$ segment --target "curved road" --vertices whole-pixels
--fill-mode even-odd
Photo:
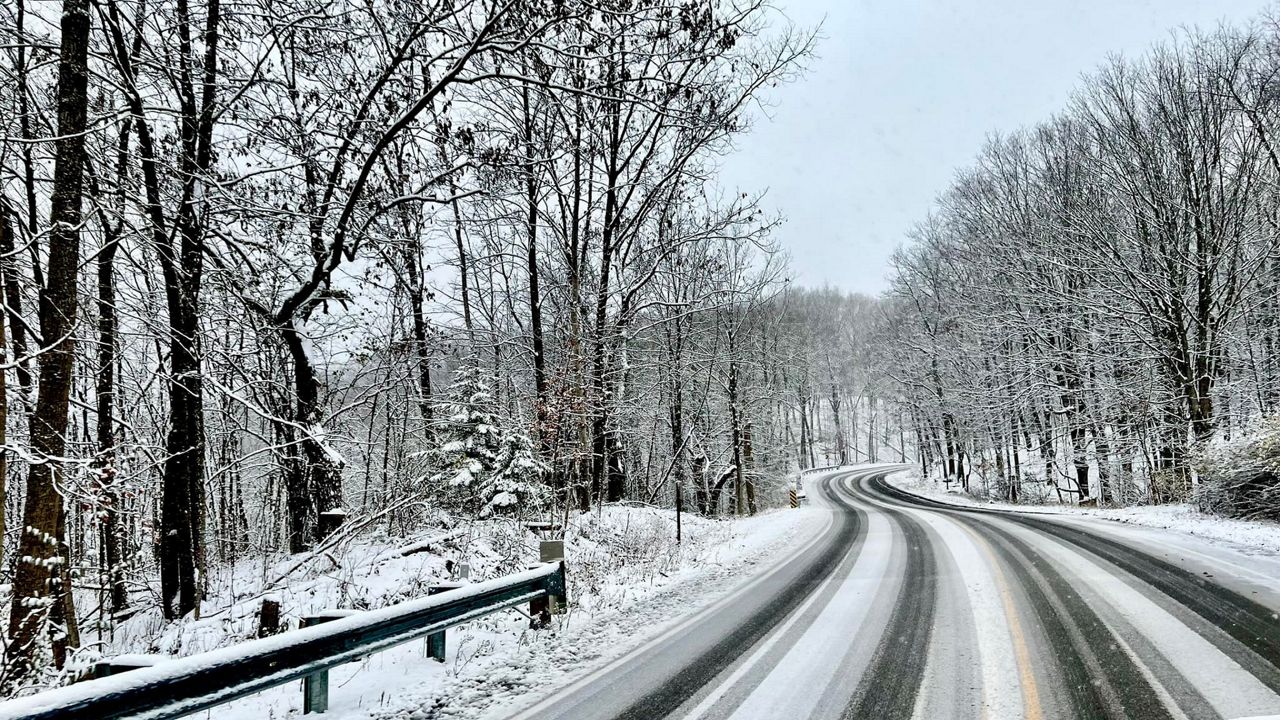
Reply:
[[[1280,716],[1280,561],[1195,542],[1185,536],[1078,518],[959,508],[905,493],[884,482],[884,476],[904,466],[880,466],[835,472],[809,481],[810,496],[829,509],[829,523],[786,559],[634,652],[520,713],[519,718],[579,720],[684,718],[690,720],[801,718],[949,719],[1074,718],[1205,719]]]

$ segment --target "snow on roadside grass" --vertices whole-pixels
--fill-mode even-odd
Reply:
[[[495,684],[478,673],[473,680],[459,678],[461,684],[473,687],[480,697],[457,696],[442,712],[404,715],[415,720],[442,718],[502,718],[577,679],[581,675],[622,656],[683,620],[687,615],[728,594],[743,581],[783,558],[788,549],[800,546],[825,524],[826,511],[807,507],[800,510],[780,510],[753,518],[733,521],[702,552],[702,558],[686,564],[657,582],[644,586],[630,584],[624,603],[606,593],[595,604],[587,600],[577,618],[569,617],[566,624],[548,638],[542,647],[529,647],[517,657],[497,659],[495,664],[520,675],[521,681],[506,687],[505,697],[493,694]],[[447,695],[454,690],[448,684],[439,691]],[[378,717],[402,717],[393,713]]]
[[[621,656],[680,621],[686,615],[724,595],[761,568],[772,564],[787,548],[800,545],[824,525],[824,511],[812,508],[771,512],[757,517],[725,522],[685,516],[685,544],[675,551],[669,543],[674,531],[673,513],[664,510],[614,506],[581,521],[566,544],[575,607],[545,631],[529,632],[522,617],[480,638],[473,627],[464,629],[448,638],[462,637],[449,652],[452,669],[439,683],[423,683],[377,708],[362,707],[335,714],[335,720],[388,718],[417,720],[503,718],[578,677]],[[479,651],[468,656],[468,643],[489,653],[478,660]]]
[[[1246,521],[1205,514],[1189,503],[1148,506],[1133,506],[1121,508],[1087,508],[1066,504],[1026,505],[980,500],[957,490],[943,491],[935,481],[922,479],[918,469],[907,472],[888,475],[887,481],[894,486],[915,494],[951,504],[1032,513],[1061,515],[1105,520],[1130,525],[1171,531],[1270,554],[1280,553],[1280,524],[1263,521]]]
[[[141,652],[175,656],[186,656],[230,645],[256,636],[262,600],[271,599],[279,603],[281,628],[297,628],[302,618],[327,609],[374,609],[424,595],[430,585],[448,578],[447,561],[465,553],[480,579],[491,577],[516,569],[505,546],[527,533],[523,528],[508,523],[483,526],[459,526],[443,534],[438,528],[415,540],[373,533],[318,554],[279,580],[302,556],[293,556],[267,566],[247,561],[211,577],[202,617],[167,624],[154,606],[120,624],[102,650],[104,655]]]
[[[570,523],[565,544],[569,570],[571,608],[546,630],[529,631],[527,617],[511,609],[448,631],[446,663],[427,659],[424,641],[415,641],[330,671],[330,719],[343,720],[374,718],[462,718],[503,717],[547,691],[621,655],[728,591],[762,567],[774,563],[787,548],[800,545],[824,525],[824,511],[813,508],[779,511],[739,520],[712,520],[685,513],[682,545],[674,545],[674,512],[655,508],[613,505],[576,517]],[[454,531],[430,540],[376,537],[354,543],[272,591],[292,625],[300,616],[335,607],[373,608],[424,595],[429,585],[447,579],[446,560],[469,559],[476,581],[505,574],[537,561],[537,538],[514,523],[485,523],[472,527],[465,537]],[[263,583],[238,576],[238,591],[205,619],[164,626],[153,618],[134,618],[110,646],[113,652],[158,652],[183,655],[232,644],[253,634]],[[300,683],[290,683],[195,716],[231,720],[292,717],[301,715]]]

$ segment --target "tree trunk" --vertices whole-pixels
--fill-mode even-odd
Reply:
[[[1080,501],[1090,498],[1090,470],[1087,452],[1087,434],[1085,428],[1080,426],[1078,417],[1070,432],[1073,454],[1073,462],[1076,472],[1076,483]]]
[[[296,404],[294,419],[297,426],[293,461],[286,464],[286,484],[290,517],[290,551],[295,553],[304,551],[323,539],[319,517],[321,513],[342,511],[341,462],[333,457],[323,438],[316,436],[324,431],[319,425],[319,383],[305,350],[303,340],[292,319],[279,328],[291,356]]]
[[[1099,425],[1095,425],[1093,429],[1098,469],[1097,475],[1099,486],[1099,490],[1097,498],[1100,505],[1108,504],[1113,502],[1112,475],[1110,441],[1105,433],[1105,429]]]
[[[8,451],[0,449],[0,538],[4,538],[7,527],[7,509]],[[8,394],[7,371],[0,366],[0,448],[7,443]],[[9,212],[4,204],[0,202],[0,247],[13,245],[13,229]],[[8,364],[10,360],[7,344],[4,312],[0,312],[0,364]],[[5,263],[0,263],[0,285],[6,284],[9,268]],[[0,541],[0,567],[3,567],[3,543]]]
[[[687,480],[686,466],[684,461],[686,454],[685,448],[686,442],[684,437],[683,376],[681,369],[683,354],[682,324],[678,317],[672,320],[674,327],[667,329],[668,344],[670,355],[670,365],[668,369],[670,381],[670,391],[669,422],[672,463],[673,480],[677,488],[683,488]]]
[[[758,510],[754,477],[754,452],[752,440],[752,423],[748,420],[743,426],[743,462],[745,467],[743,473],[745,480],[746,505],[748,514],[753,515],[757,514]]]
[[[67,563],[62,510],[64,501],[57,488],[65,477],[60,459],[64,457],[74,355],[72,336],[77,310],[77,274],[80,261],[80,236],[85,135],[87,120],[87,92],[90,15],[89,0],[64,0],[61,21],[61,47],[58,84],[58,132],[48,240],[48,280],[40,295],[41,353],[38,359],[40,382],[35,408],[30,420],[31,451],[38,460],[30,465],[18,553],[9,622],[9,643],[6,649],[10,684],[17,687],[34,669],[38,638],[50,625],[72,619],[73,604],[69,589],[62,586],[63,574],[54,570]],[[49,617],[59,604],[63,606],[64,618]],[[66,658],[55,656],[56,665]]]
[[[429,433],[433,420],[431,373],[427,322],[423,307],[426,293],[418,266],[420,249],[415,241],[412,256],[405,258],[410,283],[409,287],[415,352],[417,365],[417,375],[419,398],[419,407],[423,421]]]
[[[197,312],[189,293],[180,289],[178,302],[171,305],[170,327],[173,334],[170,346],[170,424],[166,445],[168,455],[164,464],[160,548],[160,563],[162,606],[167,619],[179,618],[197,610],[200,599],[201,574],[204,567],[204,440],[202,380],[198,346],[199,329]]]
[[[716,515],[719,511],[720,500],[723,490],[730,480],[736,477],[738,469],[736,465],[726,468],[708,490],[706,510],[705,515]]]
[[[616,237],[619,221],[618,199],[621,153],[620,100],[615,98],[607,102],[609,119],[605,175],[605,199],[600,239],[599,284],[596,295],[594,325],[595,334],[592,357],[592,394],[596,403],[592,416],[592,489],[597,501],[622,499],[604,496],[604,485],[609,464],[607,434],[611,400],[606,391],[608,332],[608,307],[614,258]],[[608,92],[613,93],[616,80],[616,68],[611,64],[608,71]]]
[[[848,463],[848,454],[847,443],[843,428],[841,414],[841,395],[839,386],[833,382],[830,388],[830,404],[833,416],[835,432],[836,457],[839,465],[844,465]]]
[[[16,247],[14,228],[11,219],[11,211],[0,201],[0,233],[0,271],[3,275],[3,288],[8,318],[9,332],[12,339],[13,361],[18,384],[24,405],[29,402],[32,389],[32,380],[26,342],[26,326],[22,316],[23,303],[20,284],[21,280],[14,262]]]
[[[867,460],[874,463],[878,461],[878,447],[876,435],[879,418],[877,413],[876,400],[875,395],[868,395],[868,410],[867,423],[868,427]]]
[[[547,423],[546,392],[547,387],[538,260],[538,242],[539,205],[537,175],[535,171],[534,138],[534,123],[530,101],[528,82],[522,84],[521,93],[524,125],[525,175],[525,185],[527,209],[527,266],[530,315],[530,329],[532,342],[535,395],[535,410],[538,422],[535,431],[538,447],[544,448],[548,440],[545,427]]]
[[[203,387],[200,363],[199,301],[204,255],[204,180],[212,164],[212,144],[218,60],[220,0],[209,0],[206,6],[203,58],[197,62],[192,39],[192,21],[186,0],[177,1],[177,17],[181,154],[178,175],[182,189],[171,241],[166,228],[156,149],[138,87],[126,87],[137,128],[151,236],[164,278],[170,333],[169,384],[170,418],[162,483],[160,536],[161,605],[166,617],[172,619],[199,610],[204,559],[204,462]],[[117,62],[131,79],[132,58],[120,33],[120,20],[114,3],[107,7],[113,22],[112,39]],[[196,67],[204,69],[200,80],[196,81]]]
[[[949,413],[943,413],[943,439],[946,456],[946,477],[948,481],[959,481],[963,471],[962,464],[958,456],[960,450],[956,441],[954,429],[954,423]]]
[[[33,130],[30,98],[34,95],[28,86],[27,42],[16,42],[16,61],[18,117],[21,136],[24,142],[20,144],[26,205],[26,231],[29,238],[37,237],[39,229],[39,213],[36,174],[36,161],[33,154],[37,139]],[[5,269],[5,297],[8,309],[18,383],[24,405],[29,413],[34,390],[31,369],[32,360],[27,353],[27,337],[29,329],[25,322],[22,307],[21,279],[14,264],[15,247],[12,234],[8,244],[0,244],[0,263]],[[16,38],[26,37],[25,8],[28,0],[19,0],[16,4]],[[33,267],[33,279],[38,287],[43,284],[40,266],[37,262]]]
[[[736,360],[730,359],[727,389],[730,418],[730,425],[735,485],[735,497],[734,510],[736,515],[743,515],[746,510],[746,483],[743,466],[742,451],[743,440],[742,435],[741,415],[738,405],[739,401],[738,392],[738,365]],[[728,349],[731,359],[734,351],[734,336],[730,332]]]
[[[931,462],[929,450],[929,445],[926,441],[919,423],[917,421],[915,429],[917,450],[917,454],[921,469],[921,475],[922,479],[927,479]]]
[[[1191,384],[1192,392],[1188,397],[1189,409],[1189,415],[1193,435],[1197,442],[1203,443],[1208,441],[1213,435],[1215,418],[1213,396],[1213,373],[1207,366],[1207,359],[1197,363],[1197,379]]]
[[[801,470],[809,469],[812,465],[809,461],[808,445],[809,441],[807,409],[807,400],[802,393],[799,397],[799,433],[798,466]]]
[[[460,296],[463,313],[464,327],[468,335],[468,339],[472,339],[473,324],[470,300],[468,260],[461,216],[458,207],[458,201],[450,202],[454,217],[454,234],[455,246],[458,256],[460,288]],[[451,191],[455,190],[451,184]]]
[[[710,490],[707,480],[707,459],[701,454],[695,454],[691,460],[692,480],[695,487],[695,500],[699,513],[705,516],[711,514],[710,505]]]
[[[120,241],[112,232],[98,256],[97,272],[98,340],[96,391],[96,427],[97,455],[95,463],[101,485],[103,504],[102,529],[103,561],[112,614],[119,613],[127,607],[128,597],[125,582],[119,523],[120,495],[116,483],[115,397],[116,333],[117,324],[115,302],[114,259]]]

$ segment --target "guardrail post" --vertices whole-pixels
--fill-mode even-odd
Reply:
[[[565,562],[562,559],[559,564],[559,568],[557,573],[549,577],[547,581],[548,594],[556,599],[559,605],[563,608],[567,608],[568,599],[567,588],[567,571]]]
[[[303,685],[303,714],[315,713],[322,714],[328,710],[328,670],[322,670],[304,678]]]
[[[547,594],[531,599],[529,610],[531,628],[546,628],[550,623],[550,615],[562,613],[564,583],[562,579],[558,582],[549,578]],[[540,544],[540,563],[560,562],[560,578],[563,578],[564,568],[564,545],[563,540],[542,540]],[[559,592],[552,591],[552,586],[558,586]]]
[[[427,635],[426,639],[428,657],[443,663],[446,658],[446,630],[441,630]],[[462,587],[465,583],[452,582],[433,585],[428,588],[428,596],[435,595]]]
[[[328,670],[321,670],[303,677],[303,714],[316,713],[325,713],[328,708]],[[320,624],[334,618],[322,616],[310,616],[302,618],[301,627],[305,628]]]
[[[442,663],[445,661],[447,649],[446,644],[446,634],[444,630],[428,635],[426,640],[428,657]]]
[[[328,708],[328,670],[321,670],[304,677],[303,682],[303,714],[316,713],[325,713]],[[315,615],[302,617],[301,627],[306,628],[348,616],[358,611],[352,610],[327,610]]]
[[[546,594],[530,600],[530,627],[535,629],[547,627],[550,623],[550,615],[562,613],[567,606],[567,585],[564,559],[559,558],[559,569],[557,573],[547,577],[545,588]],[[555,562],[554,558],[546,562]]]

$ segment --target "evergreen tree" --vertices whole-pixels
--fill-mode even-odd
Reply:
[[[496,402],[477,368],[470,364],[459,369],[449,390],[449,402],[440,435],[441,443],[431,454],[432,465],[438,471],[429,478],[432,484],[458,499],[462,504],[485,514],[500,512],[510,513],[537,506],[547,498],[543,479],[548,467],[534,455],[531,439],[525,434],[503,426],[502,419],[498,417]]]

